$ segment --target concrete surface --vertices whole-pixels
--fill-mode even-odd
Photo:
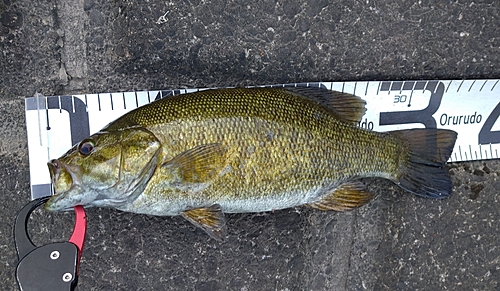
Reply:
[[[312,81],[500,78],[500,1],[405,0],[271,1],[212,0],[159,1],[51,0],[42,1],[0,0],[0,189],[3,200],[0,204],[0,290],[16,290],[15,267],[17,261],[12,236],[14,215],[29,199],[29,180],[23,97],[39,92],[47,95],[197,87],[215,87]],[[181,218],[159,218],[101,209],[87,210],[89,226],[78,290],[500,290],[500,179],[500,163],[496,161],[451,164],[454,194],[449,199],[438,201],[414,198],[387,181],[371,180],[369,184],[378,197],[365,207],[348,213],[323,212],[300,208],[261,214],[228,215],[229,237],[225,243],[216,242]],[[52,214],[38,210],[29,226],[33,237],[38,244],[67,239],[73,222],[72,214]],[[155,23],[168,9],[167,23]]]

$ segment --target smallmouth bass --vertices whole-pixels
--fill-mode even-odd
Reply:
[[[443,198],[450,195],[452,186],[448,172],[443,166],[450,157],[457,135],[454,131],[439,129],[412,129],[381,133],[365,130],[356,126],[365,112],[365,102],[356,96],[320,88],[299,87],[295,88],[241,88],[208,90],[165,98],[131,111],[76,145],[61,157],[48,163],[55,193],[45,206],[48,211],[70,210],[77,205],[115,208],[123,211],[162,216],[181,215],[216,239],[224,239],[226,230],[225,213],[262,212],[304,205],[318,209],[341,211],[356,208],[369,202],[373,196],[358,179],[365,177],[379,177],[391,180],[404,189],[419,196],[431,198]]]

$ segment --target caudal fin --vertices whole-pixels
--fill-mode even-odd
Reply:
[[[409,150],[409,159],[402,163],[400,170],[399,179],[396,183],[402,188],[419,196],[430,198],[443,198],[448,197],[451,193],[452,183],[447,169],[443,167],[451,155],[457,136],[456,132],[450,130],[440,129],[412,129],[408,130],[397,130],[390,133],[397,136],[407,143]]]

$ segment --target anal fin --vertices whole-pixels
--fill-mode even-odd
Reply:
[[[359,207],[369,202],[373,198],[373,194],[367,191],[364,184],[360,182],[347,182],[332,190],[334,191],[325,196],[318,201],[313,203],[307,204],[307,206],[324,211],[328,211],[332,210],[337,211],[343,211],[348,210]]]
[[[185,211],[181,213],[182,216],[196,226],[202,229],[213,238],[219,241],[224,241],[226,234],[226,222],[225,217],[221,209],[220,205],[215,204],[209,207],[197,208]]]

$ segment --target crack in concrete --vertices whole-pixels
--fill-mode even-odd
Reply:
[[[61,51],[59,76],[60,94],[67,94],[77,92],[88,91],[88,80],[87,75],[88,71],[87,62],[87,45],[85,40],[86,36],[85,26],[88,21],[88,17],[84,10],[84,0],[64,0],[62,1],[57,1],[55,9],[55,17],[57,20],[55,23],[58,34],[61,40]]]

